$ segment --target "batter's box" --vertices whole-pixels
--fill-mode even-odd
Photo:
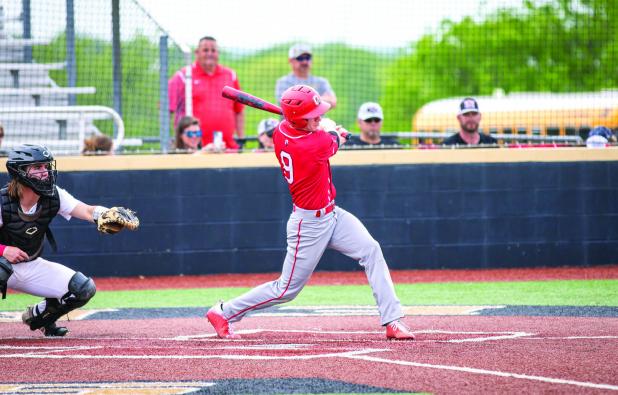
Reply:
[[[299,317],[322,316],[328,317],[353,316],[379,316],[377,307],[373,306],[343,305],[345,306],[276,306],[260,311],[247,314],[256,317]],[[482,311],[490,309],[502,309],[507,306],[454,306],[432,305],[430,306],[402,306],[403,311],[406,316],[462,316],[479,315]]]
[[[206,341],[231,342],[237,344],[257,342],[272,342],[273,344],[297,341],[301,338],[305,345],[314,343],[325,344],[323,343],[342,344],[349,342],[355,344],[378,342],[389,344],[393,343],[386,340],[383,331],[362,331],[307,329],[250,329],[235,331],[242,338],[234,340],[224,340],[217,338],[214,333],[174,337],[169,340],[184,341],[190,340],[195,341],[202,340]],[[533,333],[521,332],[487,332],[477,331],[473,332],[457,331],[449,331],[428,329],[426,330],[413,330],[417,337],[416,342],[446,342],[453,343],[498,341],[533,336]]]

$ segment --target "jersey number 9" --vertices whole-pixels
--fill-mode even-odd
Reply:
[[[280,161],[282,169],[283,175],[289,184],[292,184],[294,180],[293,167],[293,163],[291,155],[284,151],[280,151]]]

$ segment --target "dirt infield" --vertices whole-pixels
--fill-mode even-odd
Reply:
[[[465,282],[486,281],[515,281],[548,280],[559,279],[563,280],[582,279],[618,279],[618,265],[607,265],[609,266],[511,269],[465,270],[392,270],[391,275],[395,283]],[[193,276],[171,276],[116,278],[96,278],[96,282],[98,290],[121,290],[173,288],[228,287],[253,286],[257,283],[270,281],[278,277],[280,273],[261,273],[257,274],[228,274]],[[325,272],[315,271],[308,285],[366,284],[367,280],[364,272],[360,270],[353,272]]]
[[[46,338],[38,331],[29,331],[20,321],[18,312],[4,313],[9,318],[0,324],[0,370],[5,372],[0,380],[0,393],[165,394],[179,393],[206,394],[374,393],[427,392],[442,394],[513,393],[618,393],[618,306],[404,306],[406,321],[418,336],[415,342],[386,341],[375,306],[282,306],[255,313],[238,324],[235,331],[243,337],[237,340],[219,340],[203,316],[207,308],[184,308],[83,310],[65,323],[71,331],[66,338]],[[562,279],[618,278],[618,265],[596,268],[569,268],[522,270],[454,271],[393,271],[394,282],[495,281]],[[272,279],[277,274],[264,274],[255,276],[236,275],[117,279],[96,279],[99,289],[187,288],[213,286],[245,286]],[[310,284],[366,284],[364,272],[334,274],[317,272]]]
[[[55,339],[44,338],[37,332],[29,332],[19,323],[0,325],[0,367],[10,375],[3,375],[0,393],[20,385],[34,392],[41,392],[42,385],[53,393],[69,387],[74,390],[107,386],[120,392],[122,388],[129,387],[128,393],[153,393],[158,390],[194,389],[200,393],[248,393],[375,392],[416,391],[440,393],[596,393],[618,391],[618,381],[615,357],[618,353],[618,318],[542,317],[430,316],[407,317],[418,337],[414,342],[387,342],[376,317],[307,317],[280,316],[276,317],[248,317],[235,328],[242,338],[236,341],[216,339],[204,318],[120,320],[82,320],[69,323],[72,332],[67,338]]]

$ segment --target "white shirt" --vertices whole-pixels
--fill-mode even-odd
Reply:
[[[59,195],[60,203],[60,207],[58,213],[67,220],[67,221],[71,219],[71,213],[76,206],[81,202],[75,198],[67,191],[60,187],[56,186]],[[35,213],[38,205],[37,202],[31,209],[23,213],[29,215]],[[4,225],[3,224],[1,206],[0,207],[0,226]]]

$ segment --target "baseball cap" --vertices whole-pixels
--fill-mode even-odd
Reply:
[[[459,114],[463,114],[471,112],[479,112],[479,109],[477,101],[474,98],[470,97],[466,97],[461,101]]]
[[[376,118],[383,119],[383,112],[381,107],[378,103],[372,102],[366,102],[361,105],[358,111],[358,119],[365,120],[372,118]]]
[[[293,46],[289,49],[288,58],[290,59],[295,58],[303,54],[312,54],[312,52],[311,48],[308,44],[304,44],[300,43],[302,44],[297,44]]]
[[[588,137],[595,136],[600,136],[604,138],[609,141],[611,140],[614,135],[612,131],[608,128],[604,126],[600,126],[593,128],[589,133]]]
[[[264,133],[266,133],[269,137],[272,136],[272,133],[278,124],[280,122],[276,119],[272,118],[266,118],[268,119],[263,119],[258,125],[257,129],[258,135],[259,136]]]

